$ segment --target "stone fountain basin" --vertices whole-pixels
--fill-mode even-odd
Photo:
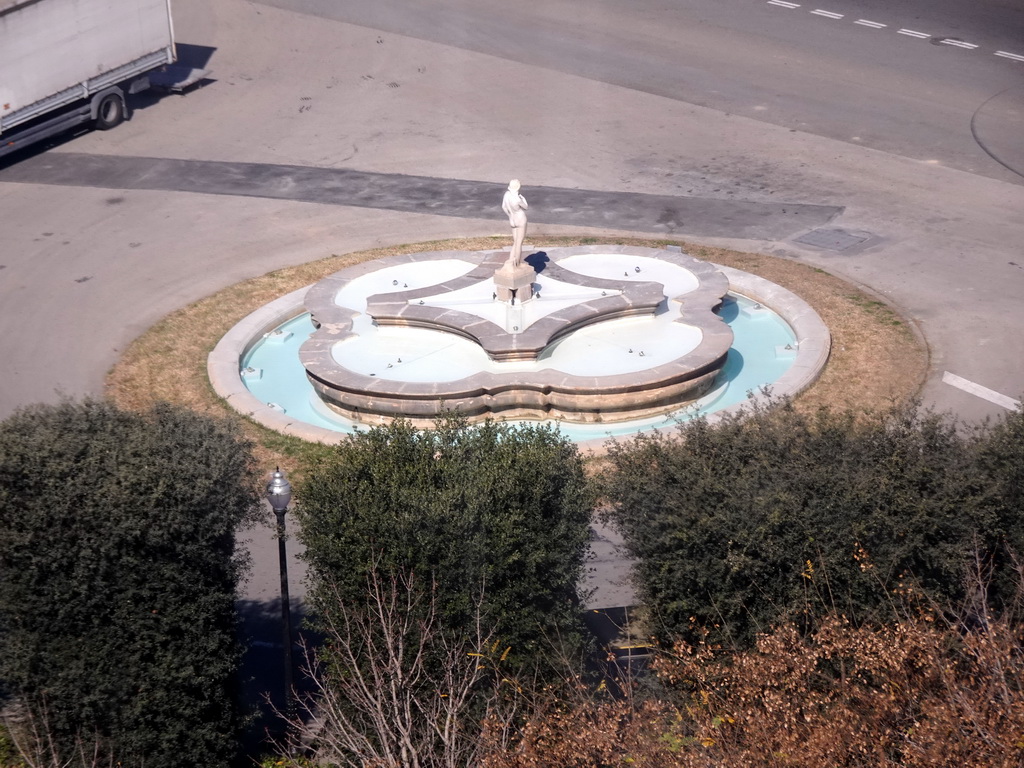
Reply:
[[[603,245],[550,249],[532,254],[525,260],[539,271],[534,288],[542,297],[510,307],[493,299],[492,277],[505,258],[504,252],[431,252],[392,257],[342,270],[310,288],[304,301],[318,329],[302,346],[299,357],[318,396],[331,408],[353,420],[374,423],[399,416],[426,423],[446,408],[470,417],[559,418],[574,422],[618,421],[675,409],[710,390],[733,342],[732,330],[713,313],[729,289],[728,279],[714,266],[673,250]],[[606,342],[589,348],[586,334]],[[567,290],[580,292],[572,301],[565,299]]]

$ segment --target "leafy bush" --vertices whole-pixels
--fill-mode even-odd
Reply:
[[[227,766],[235,751],[234,737],[240,722],[234,679],[241,653],[235,639],[234,597],[243,564],[235,550],[235,534],[256,512],[250,448],[232,427],[166,404],[146,413],[125,412],[99,401],[26,408],[0,424],[0,681],[24,705],[41,739],[52,739],[53,762],[71,761],[85,742],[127,766]]]
[[[640,592],[659,637],[692,637],[692,627],[705,626],[715,631],[714,641],[749,647],[757,633],[791,620],[807,632],[825,612],[838,612],[855,621],[892,619],[893,598],[918,590],[944,605],[972,601],[966,578],[977,563],[994,578],[991,598],[995,606],[1012,597],[1015,572],[1008,566],[1024,535],[1019,516],[1022,497],[1022,415],[1014,414],[995,427],[963,432],[949,419],[908,407],[873,416],[823,411],[808,416],[785,402],[727,418],[714,425],[700,419],[680,426],[677,438],[646,435],[612,446],[603,486],[613,517],[638,563],[636,571]]]
[[[297,492],[301,536],[310,570],[313,605],[326,612],[339,603],[352,608],[365,603],[367,578],[375,568],[385,574],[412,574],[420,585],[432,585],[438,627],[473,637],[478,613],[503,646],[512,646],[512,658],[524,660],[543,648],[545,635],[574,644],[578,641],[579,584],[587,545],[591,510],[580,456],[574,444],[547,427],[512,427],[491,421],[474,427],[453,417],[439,420],[434,429],[420,431],[401,421],[350,436],[311,470]]]

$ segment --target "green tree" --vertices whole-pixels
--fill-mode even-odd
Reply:
[[[73,762],[77,744],[99,744],[106,755],[126,766],[226,766],[233,757],[240,718],[234,690],[240,652],[235,636],[234,594],[244,563],[235,549],[235,533],[257,513],[250,447],[231,426],[166,404],[145,413],[126,412],[100,401],[25,408],[0,424],[0,680],[56,745],[55,763]]]
[[[512,427],[493,421],[471,427],[454,416],[438,420],[434,429],[418,430],[401,421],[352,435],[312,468],[298,490],[298,517],[310,572],[312,604],[324,611],[338,602],[353,608],[366,603],[366,584],[372,570],[415,577],[418,584],[433,588],[438,627],[468,636],[475,635],[474,623],[478,613],[502,645],[513,647],[511,658],[525,659],[542,649],[544,636],[574,643],[578,640],[579,587],[587,545],[591,510],[581,458],[574,444],[554,430],[538,426]]]
[[[1008,517],[984,499],[985,474],[978,471],[977,456],[992,442],[960,431],[950,419],[907,407],[872,416],[822,411],[808,416],[785,401],[724,419],[713,425],[702,419],[680,426],[678,437],[644,436],[612,446],[604,489],[631,553],[638,558],[637,574],[641,593],[660,636],[693,636],[696,626],[717,629],[716,639],[746,647],[757,633],[789,620],[808,629],[822,612],[837,611],[857,621],[892,617],[893,604],[914,590],[946,605],[964,601],[969,565],[976,556],[986,563],[1006,542],[1007,531],[997,531],[991,521]]]

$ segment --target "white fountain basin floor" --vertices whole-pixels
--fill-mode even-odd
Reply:
[[[359,336],[338,343],[331,352],[336,361],[354,372],[383,379],[412,382],[455,381],[482,371],[493,373],[529,373],[550,369],[578,376],[604,376],[614,373],[638,372],[671,361],[697,347],[702,337],[700,329],[670,321],[670,313],[663,313],[655,317],[634,317],[617,319],[586,327],[553,344],[535,361],[493,362],[479,345],[472,341],[449,333],[420,328],[375,326],[369,317],[363,316],[352,324]]]

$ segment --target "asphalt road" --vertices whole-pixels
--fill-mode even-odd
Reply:
[[[968,129],[974,112],[994,96],[1022,86],[1019,64],[1024,60],[1024,7],[1016,3],[966,0],[912,0],[895,4],[878,0],[826,0],[802,3],[756,0],[588,0],[536,0],[511,4],[486,0],[258,0],[263,3],[515,61],[886,151],[1013,181],[1011,177],[989,163]],[[986,135],[994,155],[1009,154],[1017,171],[1024,170],[1018,142]]]
[[[1002,405],[963,388],[964,380],[1013,398],[1024,392],[1021,294],[1024,289],[1024,185],[1020,184],[1023,63],[998,52],[1024,56],[1019,9],[994,2],[833,2],[792,7],[757,0],[613,1],[526,0],[510,6],[493,0],[287,0],[287,9],[237,0],[175,0],[175,22],[184,57],[208,63],[211,81],[184,96],[137,98],[133,120],[112,132],[87,134],[0,168],[0,417],[27,403],[101,391],[104,374],[129,342],[167,313],[244,278],[330,254],[392,243],[505,232],[499,196],[482,200],[517,176],[531,205],[531,240],[566,231],[599,235],[648,231],[796,258],[846,276],[898,306],[919,327],[933,354],[924,401],[972,420],[1004,412]],[[246,597],[263,602],[276,594],[276,552],[267,530],[253,538],[257,566]],[[815,248],[799,238],[822,227],[859,233],[867,239],[848,249]],[[606,606],[627,600],[627,591],[610,590],[597,598]],[[943,43],[954,38],[976,49]]]

